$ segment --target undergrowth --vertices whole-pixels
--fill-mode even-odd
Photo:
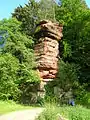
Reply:
[[[54,105],[49,104],[44,107],[46,108],[43,112],[37,119],[38,120],[60,120],[61,117],[65,118],[69,120],[90,120],[90,109],[85,108],[82,106],[77,105],[79,106],[64,106],[62,107]]]

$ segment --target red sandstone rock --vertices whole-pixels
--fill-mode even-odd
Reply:
[[[62,38],[60,37],[63,37],[62,31],[63,27],[58,25],[59,24],[53,23],[50,21],[44,21],[46,20],[43,21],[40,23],[42,31],[43,30],[47,30],[47,33],[51,35],[49,36],[52,36],[59,40]]]
[[[53,75],[55,75],[57,72],[57,70],[49,70],[49,73]]]
[[[41,72],[40,70],[40,75],[41,77],[46,76],[49,74],[49,71],[46,71],[42,70]]]
[[[62,26],[59,26],[59,24],[53,23],[50,21],[44,21],[46,20],[42,21],[38,24],[38,27],[40,27],[40,31],[36,33],[40,35],[40,37],[38,41],[39,41],[35,46],[35,50],[36,60],[38,67],[39,73],[41,78],[46,79],[54,79],[56,76],[57,71],[58,67],[57,62],[58,64],[58,56],[59,52],[58,47],[58,40],[60,40],[62,36],[62,28],[63,30]],[[43,37],[41,37],[41,35],[43,32]]]

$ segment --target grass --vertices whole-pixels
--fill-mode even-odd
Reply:
[[[67,106],[59,107],[55,105],[49,105],[51,104],[47,105],[45,111],[39,116],[37,120],[60,120],[60,116],[69,120],[90,120],[90,109],[88,109],[78,105],[79,106],[72,106],[74,107],[70,106]]]
[[[57,106],[54,104],[48,104],[44,106],[46,107],[44,108],[46,108],[43,113],[39,116],[37,120],[60,120],[59,117],[62,116],[63,118],[67,118],[69,120],[90,120],[90,109],[88,109],[84,107],[79,105],[77,106],[71,107],[73,106],[62,106],[64,107]],[[29,106],[26,106],[18,104],[14,103],[16,102],[10,101],[0,101],[0,114],[4,114],[9,112],[21,110],[27,109],[31,109],[33,107]]]
[[[10,101],[0,101],[0,114],[4,114],[9,112],[21,110],[26,109],[31,109],[33,107],[29,106],[26,106],[18,104],[14,103],[16,102]]]

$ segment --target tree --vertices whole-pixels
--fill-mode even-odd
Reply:
[[[21,33],[20,30],[20,25],[22,24],[15,19],[11,19],[7,20],[5,19],[1,21],[0,22],[0,31],[6,30],[8,33],[8,37],[5,45],[0,55],[0,86],[1,84],[0,94],[6,96],[5,100],[6,99],[14,99],[17,97],[15,96],[21,95],[22,91],[21,90],[21,86],[27,83],[29,84],[33,82],[39,82],[39,77],[36,71],[36,65],[34,56],[34,52],[32,48],[33,44],[33,42],[32,37],[27,38],[27,36],[26,35]]]
[[[6,53],[2,55],[1,53],[0,58],[0,99],[6,100],[11,99],[12,99],[16,100],[17,98],[18,95],[19,97],[20,91],[18,88],[18,84],[16,84],[17,80],[16,82],[17,78],[17,72],[19,68],[19,63],[18,59],[13,56],[9,53]]]
[[[84,0],[72,0],[74,1],[68,0],[61,0],[61,6],[58,6],[56,10],[56,19],[60,22],[62,22],[63,20],[64,28],[63,33],[64,35],[62,43],[61,43],[63,47],[62,52],[62,56],[64,61],[68,61],[70,63],[74,63],[80,66],[80,70],[78,75],[80,83],[82,84],[84,83],[88,83],[89,86],[89,77],[90,77],[88,73],[89,69],[89,62],[88,60],[90,59],[89,52],[89,48],[88,46],[90,42],[89,37],[90,37],[89,34],[90,26],[89,28],[90,21],[89,23],[90,15],[90,10],[86,5]]]
[[[21,26],[22,30],[22,32],[23,30],[25,34],[26,33],[28,35],[32,35],[33,33],[33,31],[38,20],[37,15],[38,17],[38,11],[39,5],[36,1],[35,3],[35,0],[29,0],[28,5],[27,3],[24,7],[20,6],[15,9],[14,13],[12,13],[12,17],[15,17],[17,20],[22,22]]]
[[[71,63],[73,64],[66,62],[65,62],[61,60],[59,60],[59,67],[57,77],[54,84],[55,84],[56,87],[60,89],[59,90],[57,93],[57,97],[60,101],[60,102],[64,103],[68,103],[70,99],[74,99],[76,95],[75,92],[78,88],[79,86],[79,84],[77,72],[78,72],[77,67],[79,67],[75,65],[77,64]]]
[[[14,13],[12,13],[12,17],[14,17],[18,20],[22,22],[21,26],[22,30],[23,31],[28,35],[34,36],[33,35],[33,33],[37,23],[41,20],[43,19],[47,19],[50,20],[55,21],[55,5],[56,5],[54,1],[55,0],[48,0],[44,1],[46,0],[42,0],[39,2],[35,2],[35,0],[29,0],[28,5],[27,3],[24,7],[20,6],[15,9]]]
[[[44,1],[46,0],[41,0],[39,4],[40,4],[39,7],[38,16],[39,14],[39,19],[41,20],[45,19],[53,21],[56,21],[55,16],[55,6],[56,4],[54,0],[48,0]]]

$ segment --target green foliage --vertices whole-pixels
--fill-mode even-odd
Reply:
[[[18,88],[18,84],[16,84],[17,78],[17,73],[19,66],[19,62],[15,57],[8,53],[1,55],[0,56],[0,99],[5,99],[3,100],[11,98],[16,99],[18,94],[19,94],[20,90]]]
[[[22,83],[20,87],[20,88],[22,92],[22,94],[20,98],[20,102],[23,104],[30,105],[32,104],[36,104],[38,99],[37,90],[38,92],[39,81],[38,83],[34,83],[26,82],[27,83]]]
[[[1,101],[0,99],[0,115],[4,114],[15,111],[20,110],[31,109],[33,107],[29,106],[25,106],[18,104],[17,104],[13,101],[10,100],[6,101]]]
[[[45,108],[46,108],[43,113],[39,116],[37,120],[55,120],[58,119],[56,120],[67,118],[65,119],[74,120],[89,120],[90,118],[90,110],[82,107],[83,106],[79,106],[71,107],[69,106],[59,107],[55,105],[49,104],[50,105],[46,105]]]
[[[11,19],[7,20],[5,19],[1,21],[0,22],[0,30],[7,30],[9,37],[8,37],[5,45],[0,55],[0,85],[1,83],[0,92],[0,97],[4,99],[12,99],[17,100],[17,96],[18,97],[22,95],[22,92],[20,88],[22,85],[23,84],[28,83],[28,84],[32,82],[38,82],[39,80],[39,76],[37,74],[36,70],[36,66],[33,48],[33,42],[31,37],[28,38],[26,35],[21,33],[20,30],[20,25],[22,24],[15,19]],[[26,89],[25,87],[24,89]]]
[[[76,95],[76,103],[81,104],[89,108],[90,108],[90,92],[86,91],[85,87],[86,88],[83,84],[83,86],[79,86],[79,88],[74,91]]]
[[[76,69],[77,71],[75,64],[70,64],[67,62],[66,64],[64,61],[60,60],[59,63],[59,68],[58,70],[57,77],[54,81],[49,83],[45,86],[46,90],[46,97],[47,99],[49,95],[50,96],[52,100],[52,97],[54,101],[59,103],[63,103],[67,104],[69,100],[74,98],[76,96],[74,91],[77,89],[78,89],[79,85],[77,73]]]
[[[52,106],[48,104],[46,105],[45,106],[46,111],[45,109],[43,113],[42,111],[42,114],[35,120],[56,120],[57,118],[57,111],[56,106],[52,105],[54,106]]]
[[[55,16],[55,5],[56,5],[54,1],[52,0],[40,0],[39,6],[38,15],[37,17],[39,17],[39,20],[43,20],[44,19],[54,21],[56,21]]]
[[[28,35],[32,35],[36,24],[38,20],[37,16],[38,12],[39,6],[37,2],[34,1],[36,0],[29,0],[28,4],[27,4],[23,7],[21,6],[17,7],[12,15],[14,17],[19,21],[23,22],[22,23],[21,26],[23,32],[24,30],[24,34],[25,33]]]
[[[67,62],[65,63],[64,61],[60,60],[59,63],[59,68],[57,76],[57,78],[56,78],[59,83],[62,83],[60,84],[61,86],[60,87],[64,89],[66,88],[68,90],[70,88],[74,85],[76,85],[74,84],[78,85],[78,82],[77,73],[75,64],[70,64]],[[66,84],[66,87],[65,86]],[[76,82],[77,82],[77,83],[76,83]]]
[[[80,66],[79,76],[79,80],[81,84],[86,83],[89,85],[89,81],[90,77],[89,73],[90,63],[89,65],[90,57],[89,53],[90,49],[89,46],[90,42],[89,37],[90,39],[90,33],[89,35],[90,29],[90,20],[89,22],[90,16],[90,9],[88,9],[87,5],[86,5],[84,0],[83,1],[81,0],[61,0],[61,6],[57,6],[56,11],[56,20],[60,22],[63,21],[64,28],[63,31],[63,42],[61,42],[61,43],[63,47],[62,51],[59,52],[62,52],[62,57],[64,61],[68,61],[70,64],[75,63],[75,64]]]
[[[63,21],[64,25],[66,26],[70,25],[73,21],[74,20],[76,20],[76,17],[81,14],[82,14],[83,11],[87,9],[87,7],[84,0],[83,1],[81,0],[72,0],[74,1],[70,0],[60,0],[61,4],[60,6],[57,6],[56,11],[56,15],[55,13],[57,21]]]
[[[71,88],[77,102],[77,103],[89,106],[90,102],[89,104],[90,95],[88,94],[90,91],[89,87],[90,85],[90,76],[89,72],[90,66],[90,46],[90,24],[90,8],[89,10],[84,0],[83,1],[81,0],[61,0],[61,6],[57,6],[56,11],[56,20],[63,23],[64,28],[63,31],[63,41],[59,44],[61,44],[62,51],[60,51],[62,59],[66,62],[59,66],[59,72],[57,78],[59,82],[60,86],[60,88],[67,89],[67,90]],[[72,68],[74,67],[69,67],[72,66],[73,62],[76,67]],[[73,69],[74,73],[69,71],[72,71]],[[62,89],[60,90],[64,92]],[[75,77],[76,75],[76,79]],[[71,79],[68,79],[69,78]]]
[[[21,26],[22,30],[23,31],[28,35],[29,35],[33,36],[36,25],[40,20],[47,19],[54,21],[55,21],[55,2],[52,0],[48,0],[44,1],[46,0],[42,0],[39,2],[35,2],[35,0],[29,0],[28,5],[27,3],[24,7],[20,6],[15,9],[14,13],[12,13],[12,16],[16,18],[17,20],[22,22]]]
[[[69,43],[66,43],[68,42],[64,40],[62,43],[63,43],[63,51],[62,55],[63,53],[63,58],[70,57],[72,55],[71,46],[70,47]]]

